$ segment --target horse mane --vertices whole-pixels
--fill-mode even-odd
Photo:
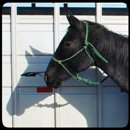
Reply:
[[[104,39],[106,39],[107,46],[102,47],[107,51],[105,53],[110,57],[112,58],[110,58],[113,63],[114,64],[117,60],[119,64],[123,65],[127,65],[128,61],[128,38],[120,34],[115,33],[106,29],[105,31],[104,29]],[[106,49],[104,48],[107,47]]]
[[[93,38],[91,39],[96,40],[97,40],[97,38],[98,37],[98,39],[99,39],[97,45],[98,43],[97,47],[101,49],[100,50],[105,57],[111,61],[111,62],[114,66],[118,64],[115,63],[119,63],[120,65],[124,65],[128,67],[128,50],[129,52],[128,47],[128,37],[124,36],[125,35],[118,34],[108,29],[102,25],[101,24],[88,21],[87,21],[91,29],[91,27],[92,27],[94,31],[95,34],[93,34]],[[96,37],[96,36],[97,35],[99,36]]]

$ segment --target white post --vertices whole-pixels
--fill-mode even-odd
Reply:
[[[57,46],[58,48],[59,42],[59,19],[60,11],[59,4],[58,3],[54,3],[54,51],[56,51]],[[55,88],[54,90],[54,105],[55,103],[54,116],[55,123],[54,126],[56,127],[58,123],[58,110],[57,105],[58,99],[57,101],[59,94],[58,96],[58,92]]]
[[[16,104],[17,106],[16,101],[16,94],[17,78],[17,56],[16,49],[17,51],[16,42],[16,20],[17,12],[17,8],[15,3],[11,3],[11,55],[12,53],[11,60],[11,69],[12,73],[11,71],[12,76],[11,74],[12,80],[12,112],[13,114],[16,113]],[[16,115],[12,115],[12,126],[14,127],[16,124]]]
[[[98,117],[97,121],[98,127],[101,127],[102,125],[102,98],[101,87],[103,86],[99,85],[97,89],[97,104],[98,108],[96,109],[98,109],[97,113],[98,113],[97,117]],[[102,21],[101,22],[102,12],[102,8],[101,3],[96,3],[96,21],[97,23],[101,23]],[[98,71],[98,68],[96,68],[96,69],[97,80],[100,81],[101,77],[100,79],[100,75]]]
[[[55,51],[59,44],[59,19],[60,11],[59,4],[58,3],[54,3],[54,51]]]
[[[102,20],[101,22],[102,18],[102,7],[101,3],[96,3],[96,22],[98,23],[102,23]]]

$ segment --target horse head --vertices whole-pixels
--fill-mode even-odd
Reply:
[[[63,81],[68,79],[79,72],[80,72],[86,69],[92,65],[92,58],[90,55],[86,55],[85,49],[86,45],[85,47],[86,34],[87,36],[89,32],[85,32],[88,30],[89,24],[88,22],[86,27],[86,23],[78,19],[71,14],[68,15],[66,15],[69,23],[70,25],[66,34],[61,41],[55,53],[48,66],[44,77],[46,82],[48,86],[56,88],[60,86],[62,82]],[[89,48],[88,46],[87,51],[89,54],[91,53]],[[89,31],[91,31],[90,29]]]

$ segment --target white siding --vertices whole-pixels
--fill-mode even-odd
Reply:
[[[54,93],[37,93],[36,88],[39,86],[46,86],[43,77],[38,76],[34,77],[21,77],[21,73],[32,71],[45,71],[52,54],[54,53],[53,30],[53,16],[27,15],[17,15],[17,47],[18,45],[17,52],[18,52],[17,57],[17,69],[18,67],[17,77],[18,81],[17,82],[17,112],[15,113],[17,120],[16,126],[21,127],[55,127],[53,126],[62,127],[98,127],[98,108],[97,95],[97,88],[95,87],[91,88],[87,87],[82,83],[75,81],[71,79],[63,83],[62,87],[57,90],[56,98],[54,98]],[[116,84],[110,79],[109,79],[102,84],[101,92],[102,100],[101,104],[102,110],[101,114],[102,118],[102,126],[107,127],[115,126],[116,127],[123,127],[127,125],[128,119],[128,98],[127,94],[120,92]],[[7,127],[12,126],[12,110],[11,103],[12,105],[11,94],[11,60],[10,62],[11,54],[10,29],[10,19],[9,15],[3,15],[2,18],[2,116],[3,124]],[[111,30],[121,34],[128,35],[128,16],[102,16],[102,24]],[[66,32],[68,26],[68,22],[65,16],[60,16],[60,31],[59,42]],[[85,75],[91,79],[96,80],[96,73],[94,67],[92,67],[86,71],[81,73],[81,75]],[[75,16],[82,20],[86,20],[95,21],[95,16]],[[57,102],[57,107],[55,107],[55,102]]]

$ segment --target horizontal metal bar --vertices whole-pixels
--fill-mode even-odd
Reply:
[[[52,15],[54,14],[54,10],[53,7],[48,8],[40,7],[36,8],[26,7],[18,7],[18,15]],[[102,15],[128,15],[128,8],[102,8]],[[96,13],[96,12],[95,8],[69,8],[69,9],[72,13],[74,15],[95,15]],[[10,7],[3,7],[2,10],[2,14],[10,14]],[[64,8],[60,8],[60,13],[61,15],[65,15],[66,13],[66,9]]]

